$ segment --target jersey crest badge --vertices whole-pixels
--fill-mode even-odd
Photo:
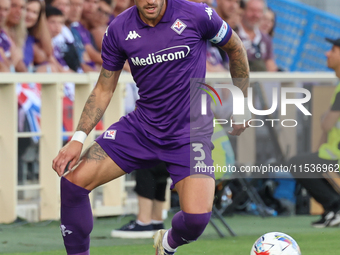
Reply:
[[[110,139],[115,140],[116,135],[117,131],[118,130],[107,130],[106,132],[105,130],[104,137],[102,138],[106,139]]]
[[[182,20],[177,19],[173,24],[171,27],[172,31],[173,30],[180,35],[184,30],[187,26],[186,24],[181,21]]]

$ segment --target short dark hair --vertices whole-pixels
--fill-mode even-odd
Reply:
[[[61,10],[57,8],[50,5],[47,5],[45,10],[46,14],[46,18],[49,18],[51,16],[64,16]]]
[[[46,6],[51,5],[52,5],[52,3],[56,0],[45,0],[45,2]]]
[[[245,8],[245,2],[242,0],[240,2],[240,8],[244,10]]]

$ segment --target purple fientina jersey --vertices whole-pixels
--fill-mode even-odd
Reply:
[[[90,33],[81,23],[77,22],[73,22],[71,25],[71,27],[77,30],[81,37],[82,42],[84,46],[88,44],[91,44],[91,38]]]
[[[206,59],[207,39],[220,46],[227,43],[231,36],[232,30],[216,13],[216,12],[205,4],[197,3],[181,0],[168,0],[165,14],[155,27],[151,27],[143,22],[135,5],[116,17],[109,26],[104,36],[102,50],[103,68],[112,71],[121,70],[126,59],[128,59],[133,77],[139,89],[140,98],[136,103],[137,107],[130,118],[132,126],[136,119],[151,138],[164,140],[190,138],[190,129],[212,132],[212,116],[202,121],[190,122],[192,115],[189,107],[197,109],[196,114],[201,114],[200,98],[193,98],[190,93],[190,78],[204,78],[206,71]],[[199,97],[202,93],[196,93]],[[207,129],[208,121],[210,125]]]
[[[2,48],[4,52],[6,57],[9,58],[11,55],[10,50],[11,44],[9,39],[7,35],[4,31],[0,29],[0,48]]]

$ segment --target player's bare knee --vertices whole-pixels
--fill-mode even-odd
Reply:
[[[84,188],[82,184],[81,178],[79,178],[79,176],[80,175],[76,174],[82,170],[77,168],[79,168],[79,165],[78,165],[72,169],[73,170],[67,171],[64,175],[64,176],[67,180],[76,185]]]
[[[105,152],[99,145],[99,144],[94,142],[82,155],[79,162],[69,171],[63,176],[71,182],[81,187],[86,189],[91,190],[97,185],[95,184],[97,180],[96,176],[97,170],[96,172],[91,165],[90,169],[95,171],[88,172],[88,168],[89,168],[88,164],[96,163],[96,166],[100,167],[99,164],[103,162],[108,156]]]

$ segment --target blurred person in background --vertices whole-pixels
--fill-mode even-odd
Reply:
[[[45,0],[46,4],[46,6],[49,6],[50,5],[58,9],[62,12],[64,16],[66,21],[69,19],[70,7],[70,0]],[[65,25],[62,28],[61,36],[65,38],[64,39],[65,43],[72,44],[74,43],[74,38],[70,29]]]
[[[4,30],[3,30],[9,13],[11,4],[10,0],[1,0],[0,3],[0,72],[9,72],[10,70],[11,59],[10,61],[11,53],[11,49],[10,51],[11,45],[10,40]]]
[[[81,20],[78,25],[76,29],[78,29],[82,34],[82,38],[85,49],[88,54],[92,62],[96,63],[98,70],[102,64],[101,52],[96,48],[96,44],[92,35],[89,31],[92,27],[91,28],[91,23],[98,11],[98,8],[99,0],[84,0],[82,13],[81,18]],[[91,43],[86,43],[89,41]]]
[[[110,17],[113,11],[112,2],[112,0],[101,0],[98,4],[97,14],[93,17],[91,24],[92,29],[90,31],[93,36],[96,46],[96,48],[100,51],[101,51],[102,45],[102,40],[110,20]]]
[[[28,71],[31,72],[33,71],[34,53],[33,47],[35,39],[32,35],[29,34],[28,29],[29,27],[33,27],[36,24],[38,17],[40,9],[41,9],[39,5],[40,3],[38,2],[34,3],[32,1],[28,7],[26,3],[26,8],[25,23],[27,30],[27,35],[25,43],[23,50],[23,60]]]
[[[82,72],[80,59],[79,59],[77,51],[75,44],[76,44],[75,39],[70,29],[66,24],[69,19],[70,9],[70,0],[46,0],[47,9],[49,5],[54,7],[62,11],[65,20],[65,24],[63,25],[61,33],[53,38],[52,41],[53,47],[58,49],[62,51],[61,53],[69,68],[76,72]]]
[[[234,14],[232,14],[228,20],[228,24],[232,27],[235,32],[238,33],[238,29],[241,23],[241,21],[243,17],[244,12],[245,4],[243,0],[241,0],[239,6]]]
[[[305,167],[305,163],[310,167],[308,172],[292,171],[292,174],[296,179],[308,192],[317,202],[321,204],[324,209],[324,212],[319,220],[312,222],[312,226],[318,228],[331,227],[340,225],[340,195],[328,181],[324,176],[323,173],[328,172],[336,172],[339,170],[340,150],[340,82],[335,90],[330,103],[330,108],[323,115],[321,119],[321,125],[322,133],[317,152],[298,155],[288,161],[288,165],[296,166],[297,170],[299,166]],[[326,38],[326,40],[332,44],[332,49],[326,53],[327,59],[327,66],[335,71],[336,76],[340,79],[340,38],[335,40]]]
[[[50,34],[52,38],[52,41],[60,35],[62,31],[62,29],[65,24],[65,18],[61,10],[52,6],[47,6],[46,8],[46,12],[47,24]],[[72,70],[67,63],[67,62],[64,58],[64,49],[61,48],[65,45],[61,44],[55,44],[54,42],[53,48],[54,52],[54,56],[57,60],[59,64],[62,68],[60,68],[60,71],[69,72]]]
[[[26,17],[25,21],[28,32],[24,54],[25,55],[24,60],[26,65],[32,62],[34,62],[36,72],[56,72],[60,71],[58,67],[57,61],[53,55],[53,49],[51,37],[48,28],[46,19],[44,2],[37,0],[28,0],[26,6]]]
[[[216,0],[216,11],[222,19],[226,21],[233,29],[235,29],[237,24],[235,23],[236,19],[235,20],[234,16],[236,17],[240,14],[238,14],[240,7],[241,0]]]
[[[97,12],[99,5],[100,0],[84,0],[83,5],[83,9],[81,17],[81,22],[84,27],[88,30],[92,29],[91,28],[91,23],[97,13]]]
[[[265,11],[265,12],[260,24],[260,29],[262,33],[269,35],[272,40],[273,40],[275,28],[276,26],[276,16],[273,10],[269,8],[268,7]],[[285,71],[282,67],[278,66],[277,67],[277,71]]]
[[[83,16],[85,11],[87,17],[88,15],[92,20],[94,16],[89,14],[90,12],[84,10],[85,6],[94,6],[93,2],[87,2],[83,0],[72,0],[70,1],[72,8],[72,12],[69,16],[69,22],[71,22],[70,27],[73,35],[77,34],[79,37],[84,47],[85,51],[89,57],[89,61],[85,62],[90,66],[95,69],[97,67],[94,65],[101,65],[102,63],[100,52],[95,49],[92,43],[92,38],[91,34],[88,29],[83,25],[88,23],[84,21]],[[97,12],[97,7],[95,9]],[[88,0],[91,1],[93,0]]]
[[[100,0],[98,4],[97,14],[92,17],[91,25],[92,29],[91,30],[91,34],[94,40],[93,40],[95,44],[95,48],[101,51],[102,45],[102,40],[109,23],[118,15],[122,12],[131,7],[131,0],[120,0],[116,1],[108,0]],[[130,67],[127,60],[123,67],[123,71],[130,72]],[[109,14],[110,11],[110,16]]]
[[[66,20],[67,20],[70,12],[70,1],[68,0],[45,0],[46,6],[50,5],[59,9],[63,14]]]
[[[238,34],[242,41],[247,51],[248,59],[251,72],[252,71],[269,71],[273,72],[278,70],[274,59],[273,47],[272,40],[270,36],[261,32],[259,28],[261,20],[262,20],[266,7],[264,0],[245,0],[245,6],[244,13],[242,18],[241,23],[238,28]]]
[[[274,31],[276,23],[276,17],[274,11],[269,8],[266,9],[260,24],[260,29],[264,34],[268,34],[272,39],[274,35]]]
[[[92,18],[91,24],[91,28],[90,32],[93,39],[94,40],[91,42],[95,44],[95,48],[99,51],[101,51],[102,47],[102,40],[107,28],[109,23],[114,19],[114,15],[111,14],[114,10],[114,5],[117,6],[116,2],[112,2],[112,0],[100,0],[98,4],[98,7],[97,12]],[[128,9],[131,5],[126,2],[132,3],[129,1],[125,1],[125,0],[118,3],[118,8],[119,10],[123,10],[127,6]],[[130,72],[130,67],[127,61],[126,62],[123,68],[123,71]]]
[[[91,71],[96,71],[96,64],[91,59],[89,55],[86,50],[86,44],[91,44],[90,35],[89,31],[86,30],[80,23],[83,7],[84,0],[70,0],[70,12],[69,17],[66,23],[71,30],[75,41],[74,46],[75,46],[82,69],[86,72]]]
[[[45,0],[46,6],[50,5],[60,10],[63,14],[66,21],[69,19],[70,9],[70,0]],[[65,25],[62,27],[62,31],[61,33],[64,38],[66,43],[73,44],[74,42],[74,38],[72,34],[70,29]]]
[[[113,12],[114,17],[116,17],[121,13],[130,7],[130,2],[131,4],[130,0],[115,0],[115,6]]]
[[[15,66],[15,71],[20,72],[26,72],[27,68],[24,62],[24,55],[23,53],[25,45],[27,33],[26,29],[25,20],[25,16],[26,4],[25,0],[11,0],[11,5],[10,12],[7,18],[6,23],[5,30],[9,37],[11,42],[11,57],[14,68]]]

